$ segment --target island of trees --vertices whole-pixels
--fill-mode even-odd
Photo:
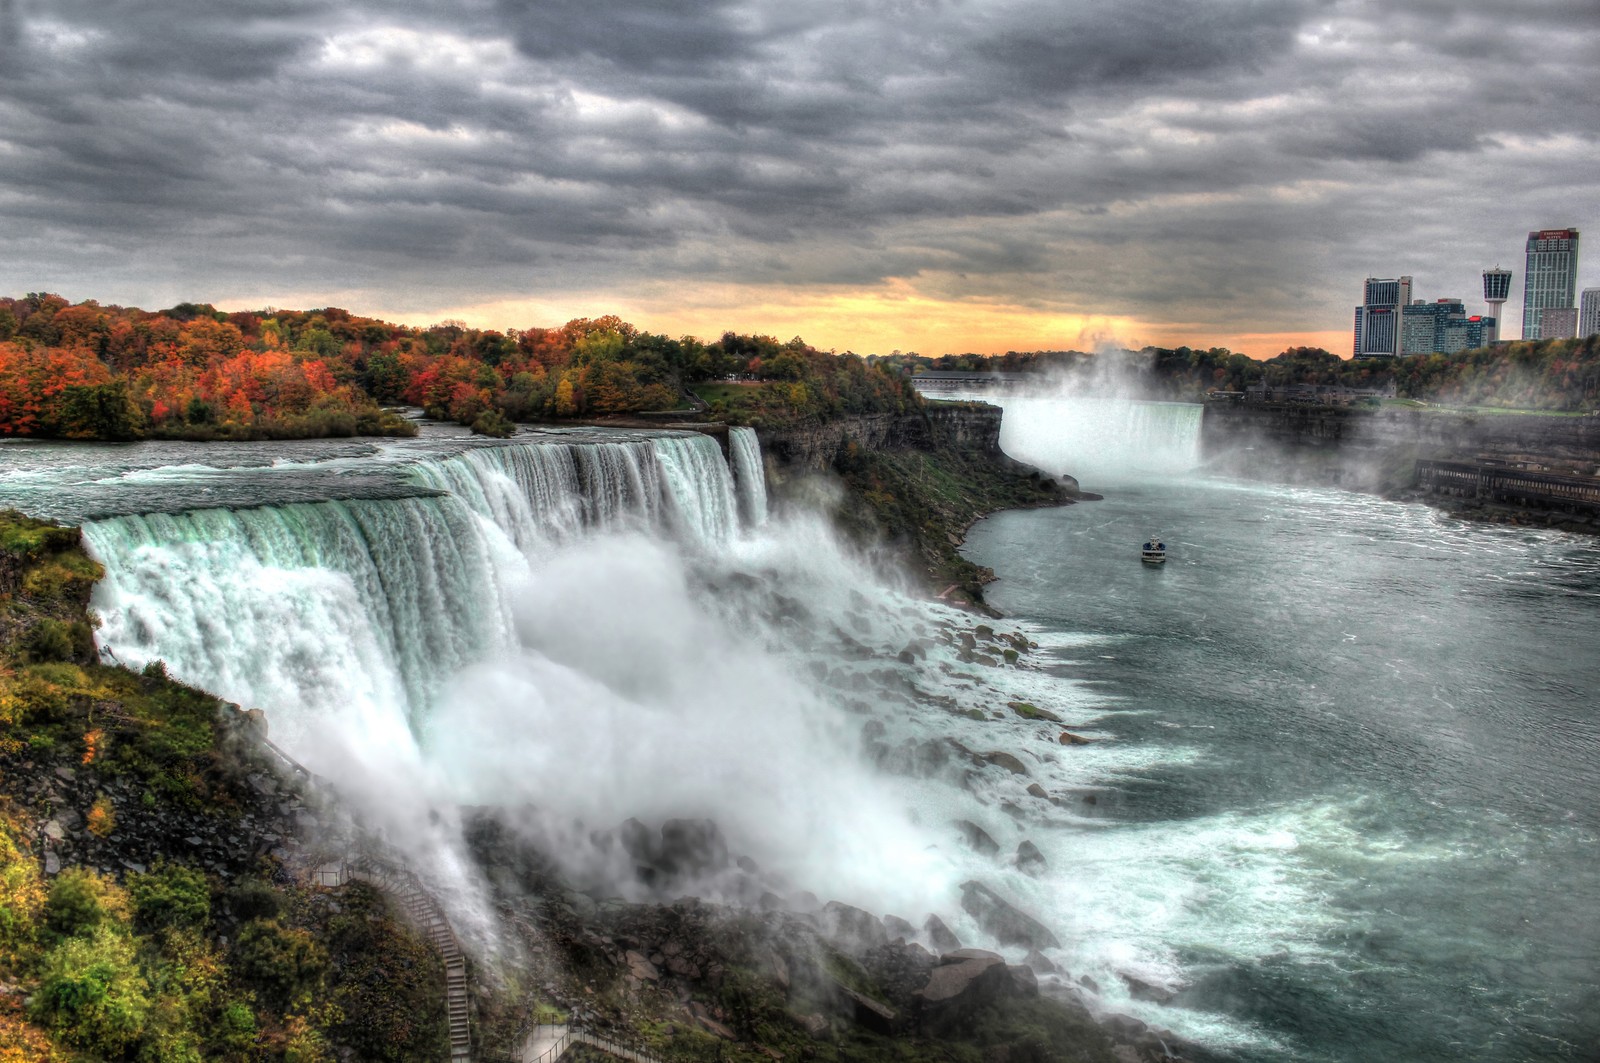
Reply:
[[[156,313],[33,292],[22,299],[0,298],[0,435],[122,440],[143,438],[246,439],[413,433],[414,424],[385,408],[404,404],[492,435],[508,435],[516,421],[573,419],[703,407],[736,424],[784,423],[807,417],[915,408],[921,401],[905,380],[854,355],[820,352],[801,341],[724,333],[715,343],[646,333],[614,316],[572,320],[559,327],[501,331],[469,328],[455,321],[418,329],[354,315],[340,308],[222,312],[209,305],[186,303]],[[691,395],[690,386],[705,392],[711,402]]]

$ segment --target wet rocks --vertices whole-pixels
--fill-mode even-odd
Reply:
[[[992,751],[980,755],[980,759],[985,762],[1002,768],[1014,774],[1023,775],[1028,774],[1027,769],[1017,757],[1011,754],[999,751]]]
[[[1019,910],[982,883],[971,880],[962,885],[962,906],[986,931],[1003,944],[1035,949],[1059,948],[1061,944],[1054,934],[1035,919]]]
[[[924,928],[935,951],[941,953],[954,952],[962,947],[960,940],[948,927],[938,915],[930,914],[924,924]]]
[[[965,844],[974,851],[982,855],[991,856],[998,855],[1000,847],[993,837],[975,823],[965,819],[956,821],[955,825]]]
[[[1041,851],[1030,840],[1024,840],[1019,844],[1014,861],[1016,867],[1021,871],[1035,878],[1047,869],[1047,863]]]
[[[1086,745],[1091,744],[1093,740],[1081,736],[1070,732],[1064,731],[1060,733],[1059,744],[1064,745]]]
[[[860,955],[874,948],[887,944],[888,934],[883,924],[877,917],[866,911],[838,901],[830,901],[823,907],[819,917],[819,932],[849,955]]]
[[[1010,701],[1007,705],[1015,714],[1027,720],[1042,721],[1061,723],[1061,718],[1048,710],[1041,709],[1029,702],[1017,701]]]

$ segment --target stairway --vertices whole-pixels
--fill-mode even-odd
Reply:
[[[338,884],[352,880],[362,881],[380,890],[398,902],[409,918],[438,953],[444,966],[451,1063],[471,1063],[470,999],[465,956],[441,906],[411,872],[384,865],[361,856],[344,863],[336,877]]]

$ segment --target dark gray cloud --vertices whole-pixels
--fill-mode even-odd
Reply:
[[[9,291],[48,289],[127,302],[326,291],[387,306],[441,307],[527,295],[677,284],[870,285],[901,277],[926,294],[1235,330],[1341,329],[1364,274],[1412,272],[1423,294],[1449,294],[1491,259],[1513,264],[1527,228],[1594,221],[1594,144],[1600,125],[1600,8],[1590,0],[1508,0],[1491,8],[1436,1],[1190,0],[812,0],[396,0],[0,0],[0,273]]]

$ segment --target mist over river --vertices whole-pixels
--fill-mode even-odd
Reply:
[[[628,818],[709,817],[776,890],[806,891],[912,921],[938,913],[965,944],[1025,956],[996,942],[963,903],[963,884],[976,879],[1049,928],[1047,988],[1178,1033],[1210,1059],[1335,1061],[1591,1059],[1599,1042],[1600,729],[1595,720],[1600,553],[1590,539],[1461,524],[1366,496],[1237,484],[1198,477],[1197,408],[1008,397],[1002,445],[1023,460],[1076,475],[1105,501],[993,515],[970,530],[967,553],[999,574],[989,596],[1008,616],[997,622],[943,605],[844,545],[817,514],[768,508],[755,433],[735,429],[728,451],[699,433],[527,429],[502,443],[431,425],[415,440],[235,444],[0,444],[0,504],[78,523],[108,573],[93,595],[102,650],[135,668],[160,659],[175,676],[267,713],[274,740],[335,785],[355,816],[414,860],[475,950],[497,947],[485,882],[461,846],[459,806],[498,805],[594,896],[650,897],[647,887],[588,840]],[[1164,535],[1172,560],[1157,570],[1137,562],[1139,541]],[[733,876],[693,884],[707,898],[750,899]],[[1062,746],[1063,726],[1091,743]]]
[[[1236,1058],[1256,1060],[1580,1060],[1600,1055],[1600,550],[1592,538],[1461,523],[1424,508],[1361,495],[1211,480],[1189,471],[1188,422],[1198,409],[1006,399],[1006,450],[1056,471],[1071,471],[1106,500],[1065,509],[999,513],[971,530],[965,553],[999,573],[988,600],[1068,644],[1056,652],[1056,673],[1089,683],[1109,713],[1098,721],[1105,736],[1147,754],[1140,768],[1118,772],[1093,806],[1099,828],[1080,849],[1093,885],[1071,900],[1133,951],[1170,961],[1178,991],[1169,1008],[1192,1016],[1171,1023]],[[1098,443],[1087,452],[1049,424],[1064,415],[1093,423]],[[1163,568],[1139,564],[1137,546],[1149,534],[1164,535],[1171,555]],[[1170,464],[1125,462],[1133,434]],[[1168,440],[1150,438],[1152,415],[1173,426]]]

